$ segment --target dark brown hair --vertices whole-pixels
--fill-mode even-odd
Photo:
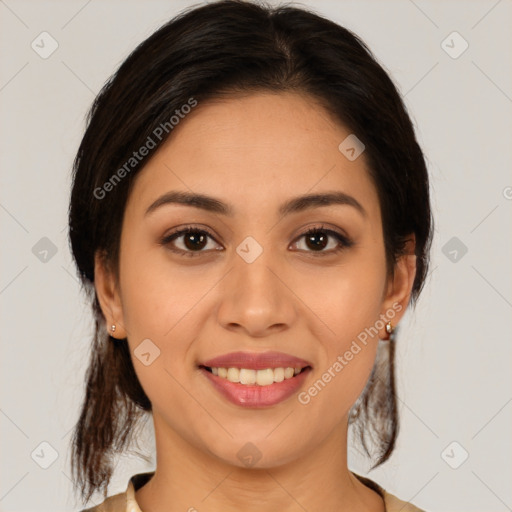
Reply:
[[[94,255],[102,254],[107,265],[118,275],[119,244],[124,210],[134,179],[154,152],[173,132],[169,129],[145,158],[127,168],[126,163],[141,146],[183,106],[192,98],[199,103],[221,96],[256,91],[297,91],[315,99],[340,123],[349,128],[365,145],[365,157],[379,196],[388,270],[392,274],[397,257],[403,254],[406,241],[414,234],[417,269],[411,300],[415,301],[423,285],[427,270],[432,228],[427,168],[407,111],[393,82],[362,41],[350,31],[333,22],[305,9],[286,6],[275,7],[238,0],[224,0],[188,9],[161,27],[132,52],[98,94],[88,114],[86,130],[74,161],[73,180],[69,211],[69,239],[83,288],[91,303],[95,321],[95,330],[86,377],[87,385],[79,419],[72,437],[72,470],[75,486],[87,502],[95,491],[102,489],[105,497],[113,469],[112,458],[128,447],[140,419],[151,411],[151,404],[136,376],[126,340],[114,342],[110,339],[94,288]],[[351,410],[350,422],[356,424],[365,452],[379,465],[389,457],[394,447],[398,429],[394,376],[394,342],[380,345],[372,373],[364,391]],[[113,182],[111,177],[123,167],[122,179]],[[107,182],[111,183],[107,197],[101,192]]]

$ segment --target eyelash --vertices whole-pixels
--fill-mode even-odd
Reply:
[[[321,257],[339,253],[339,252],[354,245],[353,241],[340,233],[326,228],[323,226],[310,228],[299,236],[296,240],[312,235],[320,233],[326,234],[336,239],[339,243],[337,248],[326,251],[305,251],[313,254],[316,257]],[[171,251],[187,257],[195,257],[207,251],[202,250],[196,251],[185,251],[178,249],[172,247],[171,242],[183,235],[192,234],[190,233],[197,234],[206,235],[215,241],[215,237],[208,231],[204,229],[200,229],[193,226],[187,226],[182,229],[165,236],[160,242],[161,245],[168,247]]]

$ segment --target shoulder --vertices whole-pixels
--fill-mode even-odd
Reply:
[[[358,478],[363,484],[375,491],[382,497],[385,505],[386,512],[427,512],[417,507],[409,502],[406,502],[389,493],[378,484],[372,480],[352,472],[352,474]]]
[[[85,509],[79,512],[127,512],[127,493],[123,492],[107,498],[105,501],[98,505],[90,508]]]
[[[85,509],[79,512],[141,512],[141,511],[135,499],[135,491],[148,482],[151,477],[153,476],[154,472],[150,472],[146,473],[140,473],[131,477],[125,492],[120,493],[107,498],[102,503],[91,508]]]
[[[417,507],[409,502],[402,501],[395,496],[384,491],[384,500],[386,508],[386,512],[425,512],[424,510]]]

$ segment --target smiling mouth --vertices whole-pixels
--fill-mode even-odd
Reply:
[[[311,366],[297,367],[285,367],[258,369],[239,368],[233,367],[211,367],[200,365],[201,368],[220,378],[230,382],[250,386],[267,386],[287,380],[291,379],[300,374],[311,369]]]

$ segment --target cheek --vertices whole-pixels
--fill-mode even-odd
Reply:
[[[348,279],[336,289],[337,296],[324,297],[325,302],[321,302],[321,297],[317,297],[318,306],[328,304],[323,310],[322,319],[334,333],[321,338],[322,348],[319,362],[306,387],[298,394],[297,399],[302,410],[304,429],[309,430],[311,435],[321,437],[326,434],[336,425],[340,424],[364,389],[374,365],[378,343],[378,336],[372,337],[371,328],[378,318],[380,301],[374,299],[377,294],[374,286],[362,287],[358,281],[356,287],[352,279]],[[301,435],[307,435],[305,431],[301,431]]]
[[[299,401],[304,405],[308,405],[310,414],[336,415],[336,422],[348,411],[364,388],[374,364],[378,342],[378,327],[382,302],[382,297],[386,282],[385,256],[379,256],[377,251],[365,251],[345,265],[332,269],[320,277],[316,276],[314,291],[309,284],[303,284],[299,294],[310,298],[308,305],[315,314],[310,314],[309,318],[317,330],[316,335],[321,344],[320,359],[313,382]],[[337,404],[336,411],[329,410],[333,403]]]
[[[173,377],[182,383],[186,374],[185,361],[188,349],[196,336],[196,323],[192,322],[194,309],[200,301],[204,291],[213,285],[213,279],[203,275],[202,286],[197,286],[200,281],[191,281],[190,272],[172,268],[158,252],[162,249],[145,248],[143,252],[126,243],[120,262],[120,275],[122,286],[122,299],[123,319],[128,335],[128,341],[135,369],[142,386],[153,403],[159,403],[159,396],[167,400],[176,394],[171,391],[180,389]]]
[[[215,278],[197,267],[181,267],[168,261],[163,253],[163,249],[158,247],[147,248],[143,251],[134,250],[127,245],[124,256],[121,260],[121,275],[123,302],[123,312],[126,328],[134,340],[154,337],[156,341],[173,337],[174,332],[180,330],[187,322],[183,322],[194,308],[200,301],[205,292],[215,284]]]
[[[356,334],[371,322],[373,323],[378,316],[381,304],[382,287],[379,279],[371,279],[368,273],[359,274],[354,270],[338,277],[333,276],[325,282],[324,291],[320,290],[320,286],[316,286],[314,291],[310,290],[310,296],[315,307],[314,310],[321,312],[321,316],[336,335],[346,338]]]
[[[327,334],[329,352],[342,350],[344,346],[366,329],[374,325],[379,317],[386,280],[385,257],[380,257],[367,251],[355,254],[341,265],[317,272],[308,280],[300,279],[300,288],[297,294],[302,297],[307,297],[307,304],[318,320],[325,325],[324,336]]]

